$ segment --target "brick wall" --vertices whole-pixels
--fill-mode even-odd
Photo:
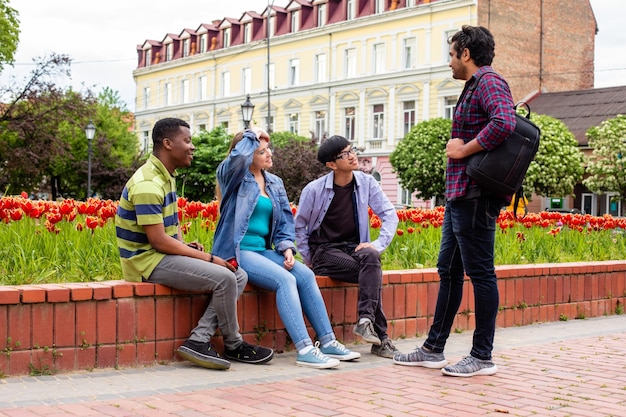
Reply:
[[[97,283],[0,287],[0,375],[26,374],[31,371],[60,372],[89,369],[148,365],[176,360],[174,351],[186,338],[205,308],[209,295],[182,293],[160,285],[113,281]],[[502,327],[615,314],[621,312],[626,298],[626,261],[512,266],[497,266],[501,305],[496,324]],[[389,331],[392,338],[424,336],[431,322],[438,288],[438,277],[434,269],[385,271],[383,292],[385,311],[389,320]],[[259,290],[249,285],[238,303],[238,315],[242,333],[249,342],[272,346],[279,352],[292,348],[276,309],[274,293]],[[357,287],[337,282],[324,277],[317,277],[337,337],[346,343],[356,342],[352,329],[356,319]],[[473,330],[473,298],[469,282],[465,287],[465,294],[454,328],[460,330]],[[219,337],[215,339],[218,349],[224,348]]]
[[[543,90],[548,92],[567,91],[594,88],[594,58],[596,23],[589,0],[556,1],[552,0],[530,0],[522,2],[511,0],[478,0],[478,24],[488,27],[494,36],[496,44],[496,56],[493,63],[494,69],[502,74],[510,85],[515,101],[521,101],[530,93]]]

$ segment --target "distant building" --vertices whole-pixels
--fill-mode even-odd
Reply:
[[[174,33],[168,33],[160,40],[148,40],[137,46],[138,64],[133,74],[136,82],[136,129],[143,148],[150,147],[150,131],[157,120],[169,115],[189,121],[193,133],[221,125],[233,133],[243,128],[240,106],[249,94],[255,106],[254,123],[275,131],[288,131],[320,139],[333,134],[343,135],[360,148],[390,199],[396,204],[430,207],[434,201],[418,201],[399,185],[388,158],[396,145],[415,124],[436,117],[450,118],[464,83],[451,78],[447,39],[465,24],[487,26],[496,38],[496,56],[493,65],[509,82],[515,99],[520,100],[539,91],[561,91],[593,88],[596,22],[588,0],[552,1],[476,0],[286,0],[286,5],[268,7],[261,13],[249,11],[236,18],[227,17]]]

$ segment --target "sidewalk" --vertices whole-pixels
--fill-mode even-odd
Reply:
[[[196,367],[185,362],[139,369],[109,370],[36,377],[12,377],[0,379],[0,416],[216,416],[288,416],[301,417],[324,416],[493,416],[506,414],[514,416],[626,416],[626,315],[497,329],[494,359],[499,368],[497,375],[468,378],[445,377],[437,370],[394,365],[390,360],[371,355],[367,344],[348,346],[362,353],[360,361],[343,363],[335,370],[314,370],[295,366],[295,352],[279,354],[268,364],[257,366],[233,363],[229,371],[214,371]],[[445,354],[449,362],[456,362],[469,352],[472,332],[451,335]],[[411,350],[424,338],[394,341],[402,353]]]

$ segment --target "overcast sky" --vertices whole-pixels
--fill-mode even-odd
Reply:
[[[185,0],[178,2],[170,0],[111,0],[101,1],[79,0],[10,0],[10,6],[19,11],[21,35],[14,68],[6,67],[0,80],[4,85],[12,74],[19,80],[24,79],[33,67],[32,59],[52,52],[69,55],[73,59],[71,84],[78,90],[83,85],[98,92],[107,86],[117,91],[130,110],[134,111],[135,86],[132,73],[137,64],[136,46],[147,39],[162,40],[167,33],[179,33],[186,28],[195,29],[201,24],[228,17],[239,18],[246,11],[251,10],[261,13],[268,5],[268,0]],[[595,52],[595,87],[626,85],[626,62],[624,21],[626,17],[626,2],[622,0],[590,0],[599,26]],[[276,5],[285,7],[289,0],[274,0]]]

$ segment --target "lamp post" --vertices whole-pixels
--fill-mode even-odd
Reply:
[[[254,109],[255,105],[251,103],[249,94],[248,93],[246,100],[241,106],[242,117],[244,122],[244,128],[247,129],[249,128],[250,122],[252,120],[252,116]]]
[[[95,135],[96,128],[90,120],[88,125],[85,127],[85,131],[86,137],[88,141],[88,169],[87,192],[87,199],[91,197],[92,192],[91,191],[91,168],[92,146],[92,141]]]

